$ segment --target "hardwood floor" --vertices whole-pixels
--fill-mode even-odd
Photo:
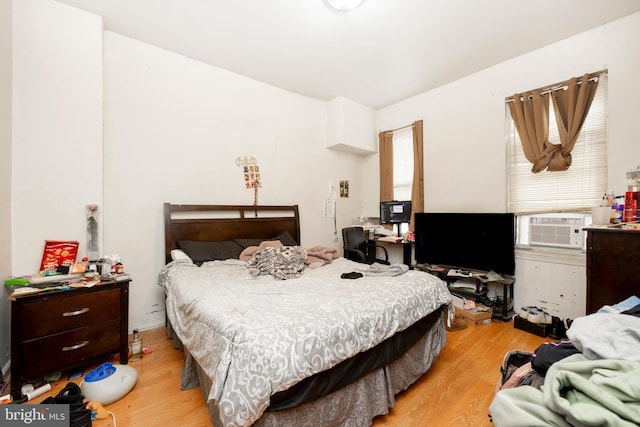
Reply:
[[[489,325],[469,326],[464,330],[448,332],[448,341],[440,356],[429,371],[409,389],[396,397],[396,405],[387,415],[378,417],[373,422],[374,427],[423,426],[467,426],[480,427],[492,425],[488,417],[488,408],[492,400],[499,374],[499,368],[507,351],[518,349],[531,351],[547,340],[514,328],[512,322],[493,322]],[[109,411],[115,414],[117,426],[123,427],[151,426],[155,427],[176,426],[194,427],[211,425],[200,389],[180,390],[179,385],[183,353],[173,348],[170,340],[166,338],[164,328],[141,331],[144,346],[154,351],[129,364],[137,369],[139,377],[135,388],[124,398],[105,407]],[[68,382],[65,374],[60,380],[52,384],[52,391],[29,402],[38,403],[47,396],[57,394]],[[94,421],[93,427],[113,427],[114,423],[110,415],[108,419]],[[73,381],[80,384],[81,378]],[[85,372],[94,368],[89,366]]]
[[[516,349],[532,351],[542,343],[548,340],[514,328],[512,320],[505,323],[495,321],[488,325],[470,326],[463,330],[448,332],[448,342],[428,372],[408,390],[396,396],[396,404],[386,416],[376,418],[373,423],[374,427],[458,426],[479,427],[492,426],[488,416],[488,408],[492,401],[500,374],[499,369],[507,352]]]

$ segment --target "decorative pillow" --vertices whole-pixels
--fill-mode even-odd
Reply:
[[[197,265],[207,261],[233,259],[237,259],[244,248],[234,241],[231,240],[227,241],[206,242],[192,241],[179,241],[178,245]]]

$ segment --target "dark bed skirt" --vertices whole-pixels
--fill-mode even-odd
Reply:
[[[285,425],[306,426],[369,426],[375,416],[388,414],[389,409],[395,405],[395,395],[406,389],[424,374],[430,367],[446,343],[447,338],[445,326],[447,307],[444,307],[429,323],[424,334],[400,357],[382,367],[378,367],[351,383],[327,395],[299,405],[293,408],[274,411],[266,411],[254,426],[281,426]],[[200,386],[205,402],[208,396],[212,381],[204,374],[185,348],[185,361],[181,377],[181,388],[186,389]],[[211,400],[207,404],[212,425],[223,427],[219,417],[217,402]],[[176,348],[182,348],[178,340],[173,337]],[[166,330],[171,337],[171,331],[169,326]]]
[[[356,381],[371,372],[390,364],[408,351],[424,334],[428,332],[434,323],[441,320],[442,312],[438,310],[421,319],[413,325],[389,338],[372,348],[340,363],[332,368],[314,375],[301,381],[288,389],[271,395],[271,403],[267,411],[290,409],[334,392]]]

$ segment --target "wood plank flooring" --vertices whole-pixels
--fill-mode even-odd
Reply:
[[[440,356],[429,371],[408,390],[396,396],[396,405],[387,415],[378,417],[373,422],[374,427],[460,426],[487,427],[492,425],[488,417],[488,408],[492,400],[499,375],[499,368],[506,352],[516,349],[531,351],[546,340],[514,328],[512,322],[493,322],[489,325],[469,326],[464,330],[448,332],[448,341]],[[171,341],[165,337],[165,328],[141,331],[144,346],[154,351],[129,364],[137,369],[139,377],[135,388],[124,398],[104,408],[116,415],[117,427],[135,427],[142,426],[165,427],[181,426],[188,427],[211,426],[200,389],[184,390],[179,389],[183,352],[173,348]],[[60,380],[52,384],[52,391],[35,399],[31,403],[39,403],[47,396],[57,394],[68,382],[65,374]],[[94,421],[94,427],[114,427],[113,419],[110,415],[107,419]],[[89,366],[85,372],[94,368]]]

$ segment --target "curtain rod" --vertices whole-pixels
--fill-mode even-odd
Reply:
[[[567,84],[568,80],[566,81],[543,87],[527,91],[523,93],[537,91],[541,91],[541,95],[550,93],[554,91],[561,90],[565,88]],[[600,78],[608,75],[607,69],[592,73],[589,73],[588,81],[594,81]],[[513,102],[513,95],[505,99],[505,103]],[[581,80],[577,80],[577,84],[581,84]]]
[[[412,124],[403,126],[401,127],[386,131],[384,132],[392,134],[397,131],[402,130],[408,128],[413,128],[414,126],[413,122]]]

